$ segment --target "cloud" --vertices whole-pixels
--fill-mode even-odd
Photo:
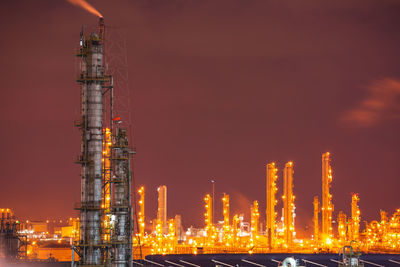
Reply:
[[[397,117],[400,105],[400,80],[386,78],[375,82],[368,87],[367,88],[367,94],[364,100],[363,100],[354,108],[344,113],[340,120],[344,124],[355,127],[372,127],[376,125],[382,120],[390,118]]]

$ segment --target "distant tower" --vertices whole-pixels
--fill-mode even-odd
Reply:
[[[176,247],[177,243],[176,223],[174,219],[170,219],[168,222],[168,244],[170,252],[174,251],[175,247]]]
[[[256,239],[259,234],[259,206],[258,201],[254,201],[252,205],[251,206],[251,230],[252,238],[255,239]]]
[[[212,222],[212,197],[211,198],[210,194],[207,194],[204,199],[205,205],[205,214],[204,212],[205,220],[205,229],[207,236],[207,245],[212,245],[214,242],[216,237],[215,232],[215,228]]]
[[[81,256],[79,265],[102,265],[105,261],[105,252],[102,235],[103,214],[102,209],[103,194],[102,190],[103,182],[103,165],[102,161],[103,157],[103,93],[102,88],[110,83],[110,77],[105,75],[103,59],[104,29],[104,19],[100,19],[97,33],[93,33],[86,37],[82,30],[78,55],[80,58],[80,74],[78,80],[81,84],[81,120],[76,124],[81,130],[81,154],[78,159],[77,163],[81,164],[81,202],[78,208],[80,211],[80,234],[79,243],[77,247]]]
[[[145,189],[142,185],[138,191],[139,197],[140,197],[139,202],[139,216],[138,220],[139,226],[139,234],[141,243],[143,243],[144,234],[145,230]]]
[[[381,219],[380,224],[382,228],[382,235],[384,240],[383,240],[385,243],[387,236],[388,220],[388,216],[387,212],[386,212],[382,210],[380,212]]]
[[[347,218],[346,214],[341,211],[340,211],[338,215],[337,222],[338,220],[338,235],[339,239],[338,240],[341,245],[343,245],[346,241],[346,228]]]
[[[266,229],[268,237],[268,243],[270,248],[274,248],[276,240],[276,218],[277,214],[275,211],[275,207],[277,203],[276,196],[277,188],[276,184],[277,176],[277,169],[274,163],[269,163],[266,167],[266,182],[267,186],[266,190],[267,196],[267,202],[266,214],[267,218],[266,225]]]
[[[294,230],[294,212],[295,208],[294,201],[295,197],[293,194],[293,176],[294,172],[293,167],[293,162],[289,162],[285,164],[284,173],[284,195],[282,196],[284,207],[284,236],[286,244],[290,247],[292,245]]]
[[[327,152],[322,155],[322,214],[322,237],[324,240],[332,237],[332,214],[334,207],[332,203],[332,195],[330,194],[330,190],[332,179],[332,169],[330,163],[331,161],[330,154],[331,153]]]
[[[234,246],[237,246],[239,243],[240,239],[238,233],[239,235],[239,221],[240,223],[239,217],[236,213],[233,217],[232,222],[232,228],[233,240]]]
[[[317,243],[319,239],[319,208],[320,202],[319,204],[318,196],[315,196],[314,199],[313,203],[314,211],[313,221],[314,227],[314,239]]]
[[[179,242],[183,241],[184,234],[182,224],[182,220],[181,215],[175,215],[175,220],[174,218],[176,230],[177,241]]]
[[[223,230],[223,238],[225,242],[230,242],[231,237],[230,220],[230,212],[229,195],[224,193],[223,196],[222,200],[223,202],[223,215],[224,219]]]
[[[167,187],[164,185],[162,185],[157,188],[158,193],[158,209],[157,220],[159,220],[161,224],[162,228],[162,232],[163,234],[167,234],[168,233],[167,216]]]
[[[351,207],[352,219],[352,240],[358,241],[359,237],[359,233],[360,217],[360,210],[358,205],[359,199],[359,198],[358,194],[353,194],[352,197]]]

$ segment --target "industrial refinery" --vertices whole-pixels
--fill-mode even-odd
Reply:
[[[169,254],[246,253],[325,253],[338,251],[344,246],[351,246],[366,253],[376,253],[380,252],[395,253],[400,252],[400,208],[389,217],[386,211],[380,211],[380,219],[366,223],[362,231],[360,226],[361,218],[361,213],[359,205],[360,197],[355,192],[351,196],[351,213],[347,216],[342,210],[337,213],[337,220],[333,220],[333,196],[331,192],[331,186],[333,182],[333,171],[331,166],[332,156],[329,152],[322,154],[321,166],[322,172],[321,179],[322,207],[316,195],[310,206],[310,212],[313,211],[313,228],[312,235],[306,238],[300,238],[296,236],[295,214],[295,198],[294,191],[295,179],[293,162],[287,162],[282,170],[283,182],[279,181],[279,171],[275,162],[266,164],[266,213],[259,212],[259,201],[255,200],[249,208],[251,214],[250,218],[244,218],[243,214],[230,214],[229,194],[224,193],[215,203],[220,202],[223,208],[222,221],[213,224],[213,200],[210,194],[204,195],[204,226],[200,228],[189,227],[182,236],[176,233],[183,230],[176,225],[182,223],[173,218],[168,220],[165,216],[157,218],[156,224],[148,227],[144,224],[145,220],[144,213],[140,211],[138,220],[141,224],[141,232],[136,234],[137,238],[134,242],[134,247],[140,247],[141,253],[158,254]],[[159,193],[158,214],[165,214],[167,209],[166,200],[166,186],[161,186],[163,194]],[[140,196],[139,210],[143,211],[145,203],[144,187],[141,187],[138,192]],[[277,197],[278,183],[283,185],[283,194],[281,198]],[[276,208],[280,199],[282,199],[283,211],[279,215]],[[260,221],[267,222],[263,230]],[[167,222],[169,226],[167,230],[164,226]],[[143,231],[143,229],[149,229],[148,233]],[[332,226],[336,224],[336,229]]]
[[[356,192],[351,195],[351,214],[347,215],[342,211],[337,212],[337,220],[332,219],[334,198],[330,188],[335,179],[331,165],[332,155],[328,152],[322,154],[321,163],[322,207],[316,195],[310,206],[310,214],[313,210],[313,229],[311,237],[302,238],[296,237],[295,210],[295,162],[286,162],[282,171],[278,170],[278,164],[274,162],[266,163],[266,212],[259,211],[259,200],[254,200],[250,207],[250,218],[245,218],[243,214],[230,214],[230,195],[225,193],[214,201],[211,194],[206,194],[202,200],[204,207],[203,214],[204,226],[196,228],[192,226],[184,228],[181,215],[175,215],[169,219],[167,211],[167,185],[161,185],[156,189],[158,197],[157,217],[153,219],[146,218],[145,213],[146,193],[145,186],[140,186],[135,195],[137,199],[137,216],[132,216],[130,202],[130,192],[126,185],[130,185],[129,164],[130,152],[125,132],[116,126],[115,132],[119,134],[111,138],[111,130],[107,128],[102,131],[104,138],[101,143],[102,184],[96,208],[88,205],[94,205],[93,200],[88,200],[89,183],[84,179],[83,189],[84,202],[79,205],[80,218],[70,219],[68,226],[63,227],[62,232],[51,235],[47,230],[51,222],[40,224],[31,222],[21,223],[17,221],[10,209],[2,209],[2,241],[1,245],[3,256],[16,259],[35,259],[39,254],[42,260],[52,257],[51,251],[45,254],[37,244],[56,242],[60,244],[72,244],[73,253],[69,254],[71,247],[67,245],[63,252],[53,253],[53,259],[66,259],[74,261],[80,266],[107,264],[106,261],[116,265],[115,261],[122,262],[120,266],[125,266],[133,260],[140,260],[149,255],[188,254],[211,254],[300,253],[332,253],[346,246],[351,246],[359,252],[368,253],[400,253],[400,208],[391,214],[381,210],[379,219],[366,223],[364,229],[360,225],[361,220],[360,197]],[[222,221],[214,221],[213,205],[223,206]],[[279,183],[283,185],[283,196],[277,197]],[[277,212],[278,201],[282,201],[283,207],[281,214]],[[262,227],[261,221],[266,221],[265,228]],[[99,236],[89,234],[88,229]],[[85,106],[84,110],[90,111],[90,107]],[[282,172],[283,182],[278,176]],[[91,35],[97,41],[97,35]],[[98,216],[98,225],[94,224]],[[89,91],[89,86],[82,86]]]
[[[325,135],[314,129],[323,140],[309,155],[308,162],[285,152],[295,150],[293,144],[302,138],[293,141],[288,133],[292,128],[272,133],[272,129],[280,118],[273,122],[272,115],[283,113],[286,106],[296,106],[285,98],[285,106],[263,113],[270,136],[261,138],[271,140],[281,135],[287,147],[281,151],[276,147],[267,153],[259,140],[247,151],[246,139],[241,136],[229,139],[236,132],[256,131],[263,120],[254,119],[254,125],[237,122],[242,114],[238,112],[230,129],[218,131],[211,128],[193,133],[187,126],[195,120],[195,115],[185,118],[187,124],[172,125],[190,137],[186,148],[202,139],[205,148],[209,144],[201,138],[209,131],[218,142],[222,151],[233,158],[241,154],[242,160],[252,153],[258,153],[257,167],[262,174],[249,182],[255,175],[246,173],[246,169],[223,170],[228,165],[213,167],[220,172],[216,175],[207,169],[210,165],[208,148],[199,149],[193,154],[205,154],[201,157],[194,157],[176,164],[164,155],[158,155],[156,150],[150,152],[165,165],[159,166],[153,162],[149,163],[148,177],[161,176],[156,183],[142,174],[139,180],[136,175],[137,161],[129,99],[120,89],[124,86],[129,89],[125,40],[123,45],[115,45],[116,39],[109,34],[112,28],[100,12],[83,0],[67,0],[72,4],[80,6],[99,18],[95,27],[84,26],[76,31],[76,46],[74,52],[76,67],[74,81],[80,93],[74,99],[79,108],[75,113],[74,125],[80,137],[73,142],[79,152],[73,160],[80,172],[70,179],[79,179],[80,186],[73,189],[77,194],[70,203],[71,211],[65,218],[32,219],[19,216],[16,208],[6,202],[0,209],[0,264],[47,264],[56,266],[101,266],[124,267],[141,266],[216,267],[257,266],[300,267],[304,266],[325,267],[337,266],[342,267],[380,267],[400,265],[400,206],[396,209],[384,207],[376,212],[375,218],[371,220],[364,214],[372,209],[362,201],[375,197],[358,192],[360,182],[348,186],[354,172],[342,176],[340,196],[335,186],[338,155],[335,150],[325,150]],[[366,99],[353,113],[353,120],[362,120],[375,110],[374,119],[396,107],[383,108],[383,103]],[[246,200],[238,209],[236,200],[241,196],[228,187],[226,181],[236,185],[229,176],[236,171],[246,188],[262,188],[262,194],[246,194]],[[184,178],[175,183],[163,176],[165,166],[187,170]],[[157,92],[159,99],[154,101],[160,110],[167,109],[163,97],[173,91],[174,86],[163,92],[149,86],[148,95]],[[209,97],[198,105],[191,103],[201,95],[191,98],[189,88],[178,101],[196,107],[215,100]],[[156,141],[159,147],[165,145],[169,154],[176,142],[175,137],[171,135]],[[387,99],[395,99],[400,91],[400,82],[385,82],[393,87],[385,95]],[[319,173],[308,172],[305,180],[297,179],[297,172],[305,164]],[[230,103],[230,92],[219,97],[240,111],[242,100]],[[227,172],[227,179],[218,185],[218,192],[215,192],[215,183],[222,170]],[[186,53],[170,45],[167,55],[157,55],[168,58],[172,54]],[[149,47],[167,43],[169,36],[165,35]],[[201,192],[201,196],[193,202],[182,197]],[[306,182],[319,187],[309,186],[307,193],[297,189]],[[306,207],[297,200],[306,194],[310,198]],[[184,208],[189,209],[196,215],[194,219],[185,217]],[[204,116],[206,123],[214,119],[215,110],[210,110],[210,117]],[[162,136],[163,132],[157,128],[149,137]],[[179,207],[170,199],[175,194],[179,194]],[[171,124],[166,118],[151,123],[158,124]],[[202,43],[198,57],[202,58],[206,45]],[[362,153],[350,151],[346,148],[342,149],[355,157]],[[342,161],[341,165],[351,169],[354,165]],[[361,127],[366,127],[378,122],[370,120]],[[211,181],[212,188],[200,187]],[[370,164],[366,169],[376,168],[378,164]],[[150,149],[144,145],[141,150],[149,153]],[[255,103],[259,100],[252,96],[249,102]],[[381,94],[374,89],[372,95],[376,97]],[[299,110],[295,109],[287,113],[291,116]],[[197,175],[207,176],[200,182]],[[271,106],[274,98],[266,100]],[[216,110],[228,108],[217,105]],[[168,79],[160,79],[161,83],[167,83]],[[202,78],[192,84],[201,84]],[[149,69],[158,68],[151,63]],[[186,76],[178,74],[183,81]],[[121,62],[115,57],[124,57]],[[385,87],[379,83],[378,89]],[[228,146],[232,153],[226,152]]]

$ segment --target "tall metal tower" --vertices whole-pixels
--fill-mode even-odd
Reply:
[[[360,210],[358,205],[359,199],[360,201],[358,194],[354,194],[352,195],[351,210],[352,224],[351,231],[352,229],[351,236],[351,240],[353,240],[358,241],[359,237],[360,219]]]
[[[120,120],[113,118],[113,77],[105,74],[104,65],[104,52],[105,30],[104,18],[100,18],[97,33],[92,33],[86,37],[82,31],[78,55],[81,59],[80,64],[81,70],[78,80],[81,84],[81,120],[75,124],[81,129],[81,154],[77,162],[81,164],[81,201],[77,208],[80,212],[80,237],[75,249],[80,257],[79,266],[132,266],[132,230],[133,226],[131,198],[131,188],[132,178],[130,162],[132,152],[129,148],[127,130],[120,128]],[[110,128],[103,128],[106,124]]]
[[[258,201],[255,200],[251,206],[251,236],[253,240],[257,240],[257,238],[259,234],[259,206]]]
[[[205,214],[204,212],[205,222],[206,240],[207,245],[213,245],[215,241],[216,237],[216,231],[215,227],[212,222],[213,217],[212,208],[213,207],[212,202],[213,204],[212,198],[210,194],[206,194],[205,198],[204,196],[204,200]]]
[[[103,87],[110,82],[110,77],[105,75],[104,70],[103,61],[104,21],[101,17],[99,24],[98,33],[91,33],[87,40],[82,31],[78,55],[81,59],[80,65],[81,71],[78,81],[81,83],[81,119],[77,125],[81,130],[81,154],[77,162],[81,164],[81,202],[78,208],[80,211],[80,238],[78,246],[80,258],[80,265],[100,265],[104,263],[105,257],[105,248],[102,238],[102,201],[103,169],[102,160],[103,138]]]
[[[266,191],[267,195],[266,202],[267,200],[266,215],[267,219],[266,224],[266,229],[268,237],[268,244],[271,249],[275,247],[276,239],[276,229],[277,227],[276,222],[276,218],[277,214],[275,211],[275,207],[277,203],[276,196],[277,188],[276,183],[277,177],[278,179],[277,173],[277,169],[274,163],[269,163],[266,167],[266,184],[267,186]]]
[[[112,171],[112,182],[113,192],[111,206],[111,235],[110,239],[111,251],[111,266],[120,267],[132,265],[132,231],[133,227],[131,199],[131,182],[130,159],[132,151],[129,148],[127,132],[125,129],[120,129],[119,124],[115,133],[115,139],[112,148],[112,160],[113,164]]]
[[[319,207],[320,203],[317,196],[314,197],[313,206],[313,216],[314,234],[314,242],[315,240],[318,244],[319,238]]]
[[[338,226],[338,242],[342,245],[344,245],[346,241],[346,228],[347,218],[346,214],[341,211],[340,211],[337,218]]]
[[[285,164],[284,173],[284,195],[282,196],[284,205],[284,237],[286,244],[290,247],[293,241],[294,227],[294,212],[295,208],[294,201],[295,197],[293,193],[293,176],[294,172],[293,167],[293,162],[289,162]]]
[[[324,240],[332,237],[332,213],[334,209],[332,202],[332,196],[330,193],[330,189],[332,181],[332,169],[330,164],[331,160],[329,151],[322,155],[322,209],[321,207],[322,215],[322,229],[321,233]]]
[[[140,197],[139,202],[139,211],[138,215],[139,215],[138,221],[139,225],[139,229],[138,233],[141,240],[143,240],[145,231],[145,189],[142,185],[138,191],[139,197]]]
[[[158,207],[157,220],[159,220],[162,226],[162,232],[163,234],[167,234],[168,233],[167,216],[167,187],[164,185],[162,185],[157,188],[158,193]]]
[[[226,242],[224,243],[229,243],[231,239],[230,217],[230,202],[229,195],[224,193],[223,196],[222,200],[223,204],[223,215],[224,219],[223,228],[223,240]]]

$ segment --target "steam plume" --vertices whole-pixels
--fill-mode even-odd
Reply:
[[[74,5],[78,6],[95,15],[99,17],[103,17],[101,13],[95,9],[92,5],[88,3],[84,0],[66,0],[69,2]]]
[[[347,124],[358,127],[371,127],[377,124],[381,120],[389,117],[398,116],[400,95],[400,81],[395,79],[386,78],[378,81],[368,87],[368,93],[365,99],[358,104],[355,108],[348,111],[342,116],[341,121]]]

